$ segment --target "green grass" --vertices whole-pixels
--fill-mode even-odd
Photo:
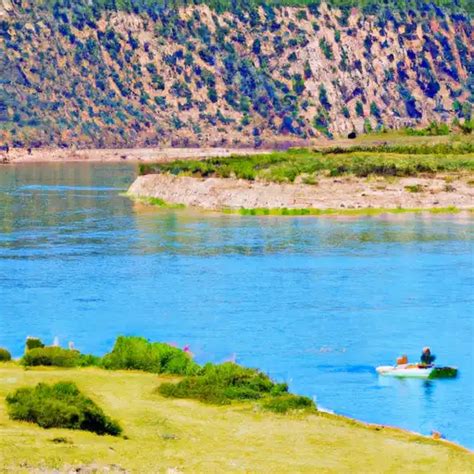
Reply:
[[[26,351],[20,362],[25,367],[49,366],[69,368],[77,367],[95,366],[111,370],[137,370],[158,374],[181,375],[186,377],[177,384],[170,383],[162,385],[159,390],[163,396],[179,398],[193,398],[207,403],[228,404],[235,400],[242,401],[268,399],[285,395],[285,400],[280,403],[265,403],[264,407],[282,412],[299,406],[317,408],[309,398],[306,403],[302,400],[306,397],[299,397],[289,394],[287,384],[274,382],[265,374],[256,369],[248,368],[232,363],[198,365],[187,352],[167,344],[149,341],[145,338],[132,336],[118,336],[112,350],[103,357],[82,354],[78,351],[65,349],[58,347],[35,347]]]
[[[239,214],[245,216],[322,216],[376,216],[384,214],[426,213],[439,214],[456,214],[461,212],[461,209],[454,207],[445,207],[443,208],[375,208],[353,209],[327,209],[305,208],[294,209],[292,208],[260,208],[250,209],[242,208],[237,210],[227,209],[222,211],[227,214]]]
[[[162,397],[155,389],[158,385],[172,381],[168,376],[132,371],[108,371],[98,368],[34,368],[27,370],[12,362],[0,365],[0,464],[6,472],[24,473],[36,471],[50,471],[69,472],[79,467],[100,472],[117,472],[119,467],[129,472],[146,474],[166,472],[204,473],[215,472],[237,473],[248,472],[303,473],[326,472],[409,472],[426,473],[441,472],[466,473],[471,471],[474,456],[466,450],[442,441],[387,427],[367,425],[345,418],[319,412],[293,411],[283,415],[261,410],[251,402],[226,405],[212,405],[189,400]],[[5,399],[7,395],[22,387],[35,387],[38,383],[53,384],[63,380],[74,382],[82,393],[97,402],[123,429],[124,437],[100,436],[90,432],[57,428],[44,429],[34,424],[9,419]]]
[[[294,182],[301,175],[304,181],[308,175],[314,181],[318,175],[328,176],[354,175],[358,177],[367,177],[371,175],[403,177],[416,176],[422,173],[433,174],[443,172],[447,173],[463,171],[474,172],[474,145],[469,142],[452,143],[401,145],[358,146],[350,148],[336,147],[318,150],[302,149],[291,149],[285,152],[276,152],[267,154],[198,160],[180,160],[168,163],[144,164],[140,165],[140,174],[162,173],[198,177],[213,177],[252,180],[257,179],[272,182]]]
[[[179,204],[169,203],[164,200],[159,198],[149,197],[139,197],[125,193],[124,195],[132,199],[136,202],[146,205],[155,206],[167,209],[182,209],[186,207],[184,204]]]

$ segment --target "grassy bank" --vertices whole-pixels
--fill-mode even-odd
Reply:
[[[281,415],[256,410],[250,405],[213,406],[189,400],[163,398],[156,389],[165,382],[177,381],[177,378],[134,371],[108,371],[97,368],[37,368],[26,370],[14,363],[0,364],[0,465],[11,472],[22,473],[36,467],[53,468],[94,465],[98,468],[114,465],[138,473],[151,473],[172,471],[200,473],[219,472],[449,472],[461,473],[470,472],[474,456],[461,448],[394,429],[368,426],[339,417],[323,414],[299,414]],[[77,384],[81,391],[107,409],[107,413],[119,422],[124,431],[122,437],[100,436],[92,433],[59,429],[46,430],[28,423],[12,421],[8,418],[4,401],[7,394],[20,387],[33,386],[40,382],[53,383],[67,379]]]
[[[408,214],[419,213],[442,214],[457,214],[461,212],[460,208],[452,207],[444,208],[415,208],[411,209],[399,208],[377,208],[355,209],[325,209],[303,208],[299,209],[279,208],[268,209],[268,208],[243,209],[235,210],[224,210],[223,212],[230,214],[234,214],[258,216],[345,216],[349,217],[366,216],[379,216],[385,214]],[[467,212],[472,212],[472,209]]]
[[[379,176],[405,177],[426,174],[463,172],[474,173],[474,144],[467,141],[460,142],[407,145],[388,145],[368,146],[360,145],[351,148],[337,147],[318,150],[304,149],[292,149],[282,152],[242,157],[215,158],[204,160],[176,161],[168,163],[150,164],[141,164],[140,174],[164,173],[205,178],[209,177],[232,178],[251,180],[262,180],[272,182],[295,182],[299,177],[304,184],[317,184],[316,180],[318,176],[330,176],[353,175],[358,177]]]

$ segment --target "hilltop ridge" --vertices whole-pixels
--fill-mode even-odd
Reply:
[[[425,125],[432,121],[446,122],[471,120],[474,95],[472,21],[467,2],[433,2],[405,1],[389,2],[334,0],[328,3],[312,1],[234,2],[219,0],[204,2],[167,2],[159,1],[106,0],[69,2],[64,0],[0,0],[0,141],[20,146],[69,145],[105,147],[154,145],[211,146],[258,146],[264,143],[307,141],[319,137],[328,137],[383,128]]]

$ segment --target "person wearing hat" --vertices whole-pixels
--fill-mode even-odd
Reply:
[[[421,356],[420,361],[422,366],[428,366],[432,365],[436,357],[435,355],[431,354],[431,351],[429,347],[424,347]]]

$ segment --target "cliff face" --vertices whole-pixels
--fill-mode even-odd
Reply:
[[[468,14],[448,13],[433,7],[417,12],[392,12],[386,9],[373,17],[354,9],[341,11],[323,4],[306,8],[277,8],[265,7],[217,13],[204,5],[161,10],[157,15],[119,11],[89,9],[93,2],[82,1],[86,14],[79,14],[77,8],[36,6],[42,2],[2,0],[0,4],[0,140],[26,144],[132,145],[161,144],[252,145],[267,141],[307,139],[384,126],[394,127],[469,118],[474,94],[474,71],[472,21]]]

